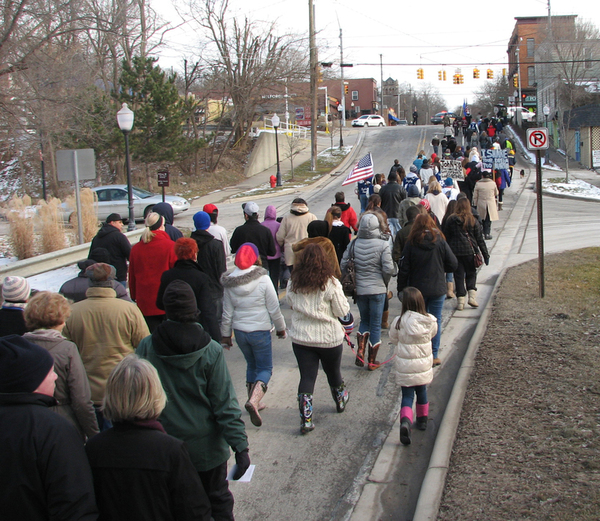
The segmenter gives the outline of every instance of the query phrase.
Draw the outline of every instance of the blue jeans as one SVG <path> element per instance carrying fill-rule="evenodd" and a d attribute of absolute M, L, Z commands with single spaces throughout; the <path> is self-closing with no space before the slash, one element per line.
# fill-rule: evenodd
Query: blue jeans
<path fill-rule="evenodd" d="M 272 356 L 272 352 L 271 335 L 270 331 L 260 331 L 246 332 L 234 329 L 235 339 L 247 362 L 246 381 L 252 383 L 256 381 L 260 381 L 268 384 L 271 376 L 273 367 Z"/>
<path fill-rule="evenodd" d="M 432 340 L 432 347 L 433 357 L 437 359 L 441 337 L 442 315 L 442 309 L 446 296 L 445 294 L 438 297 L 425 297 L 426 311 L 436 317 L 438 329 L 436 334 Z"/>
<path fill-rule="evenodd" d="M 388 221 L 389 227 L 393 237 L 395 238 L 396 235 L 401 229 L 400 223 L 398 218 L 388 218 Z"/>
<path fill-rule="evenodd" d="M 417 396 L 417 404 L 424 404 L 428 403 L 427 394 L 427 389 L 426 385 L 417 385 L 419 386 L 407 387 L 401 386 L 402 395 L 401 408 L 406 406 L 412 408 L 414 399 L 415 391 Z"/>
<path fill-rule="evenodd" d="M 369 340 L 373 346 L 381 341 L 381 324 L 384 305 L 387 295 L 383 292 L 382 294 L 366 295 L 357 295 L 357 304 L 361 317 L 359 329 L 359 333 L 371 332 Z"/>
<path fill-rule="evenodd" d="M 368 200 L 370 196 L 367 194 L 360 194 L 361 213 L 364 213 L 368 204 Z"/>

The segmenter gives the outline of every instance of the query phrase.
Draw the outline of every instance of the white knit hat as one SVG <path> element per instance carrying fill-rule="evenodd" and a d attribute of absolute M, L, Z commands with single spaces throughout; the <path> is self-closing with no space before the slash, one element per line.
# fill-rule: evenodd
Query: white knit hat
<path fill-rule="evenodd" d="M 9 276 L 4 279 L 2 290 L 2 296 L 4 301 L 11 302 L 26 302 L 30 295 L 31 290 L 28 281 L 24 278 L 16 276 Z"/>

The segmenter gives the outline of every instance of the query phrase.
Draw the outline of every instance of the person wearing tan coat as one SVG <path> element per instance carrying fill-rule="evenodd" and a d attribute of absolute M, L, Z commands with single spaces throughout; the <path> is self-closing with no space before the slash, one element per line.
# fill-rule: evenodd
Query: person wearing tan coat
<path fill-rule="evenodd" d="M 493 181 L 491 172 L 483 172 L 483 178 L 476 183 L 473 193 L 473 206 L 477 207 L 477 210 L 483 222 L 483 228 L 484 238 L 488 240 L 492 239 L 491 232 L 491 222 L 499 220 L 496 199 L 499 193 L 496 183 Z"/>
<path fill-rule="evenodd" d="M 308 224 L 317 219 L 315 215 L 309 212 L 309 209 L 305 200 L 301 198 L 295 198 L 292 202 L 290 213 L 284 216 L 279 229 L 276 234 L 276 239 L 279 244 L 284 250 L 285 264 L 291 269 L 294 263 L 294 252 L 292 246 L 299 241 L 308 237 L 308 232 L 307 230 Z"/>

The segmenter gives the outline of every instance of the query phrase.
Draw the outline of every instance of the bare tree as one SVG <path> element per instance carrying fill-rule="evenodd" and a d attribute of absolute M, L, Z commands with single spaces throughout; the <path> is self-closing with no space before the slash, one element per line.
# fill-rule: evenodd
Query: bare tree
<path fill-rule="evenodd" d="M 474 101 L 471 105 L 471 113 L 479 112 L 482 114 L 488 115 L 493 114 L 494 106 L 500 103 L 506 103 L 506 101 L 511 94 L 511 90 L 506 77 L 501 76 L 493 81 L 484 82 L 482 88 L 476 92 Z"/>
<path fill-rule="evenodd" d="M 306 139 L 301 137 L 298 133 L 290 132 L 284 132 L 285 137 L 282 141 L 285 154 L 284 159 L 289 159 L 291 168 L 291 180 L 294 180 L 294 159 L 297 155 L 308 147 L 309 143 Z"/>

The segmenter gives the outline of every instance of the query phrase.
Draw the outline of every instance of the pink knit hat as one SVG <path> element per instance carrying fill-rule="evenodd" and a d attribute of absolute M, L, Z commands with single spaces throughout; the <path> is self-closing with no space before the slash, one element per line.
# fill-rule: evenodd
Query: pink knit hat
<path fill-rule="evenodd" d="M 425 207 L 425 208 L 428 212 L 431 210 L 431 206 L 429 201 L 427 199 L 423 199 L 417 204 L 419 204 Z"/>

